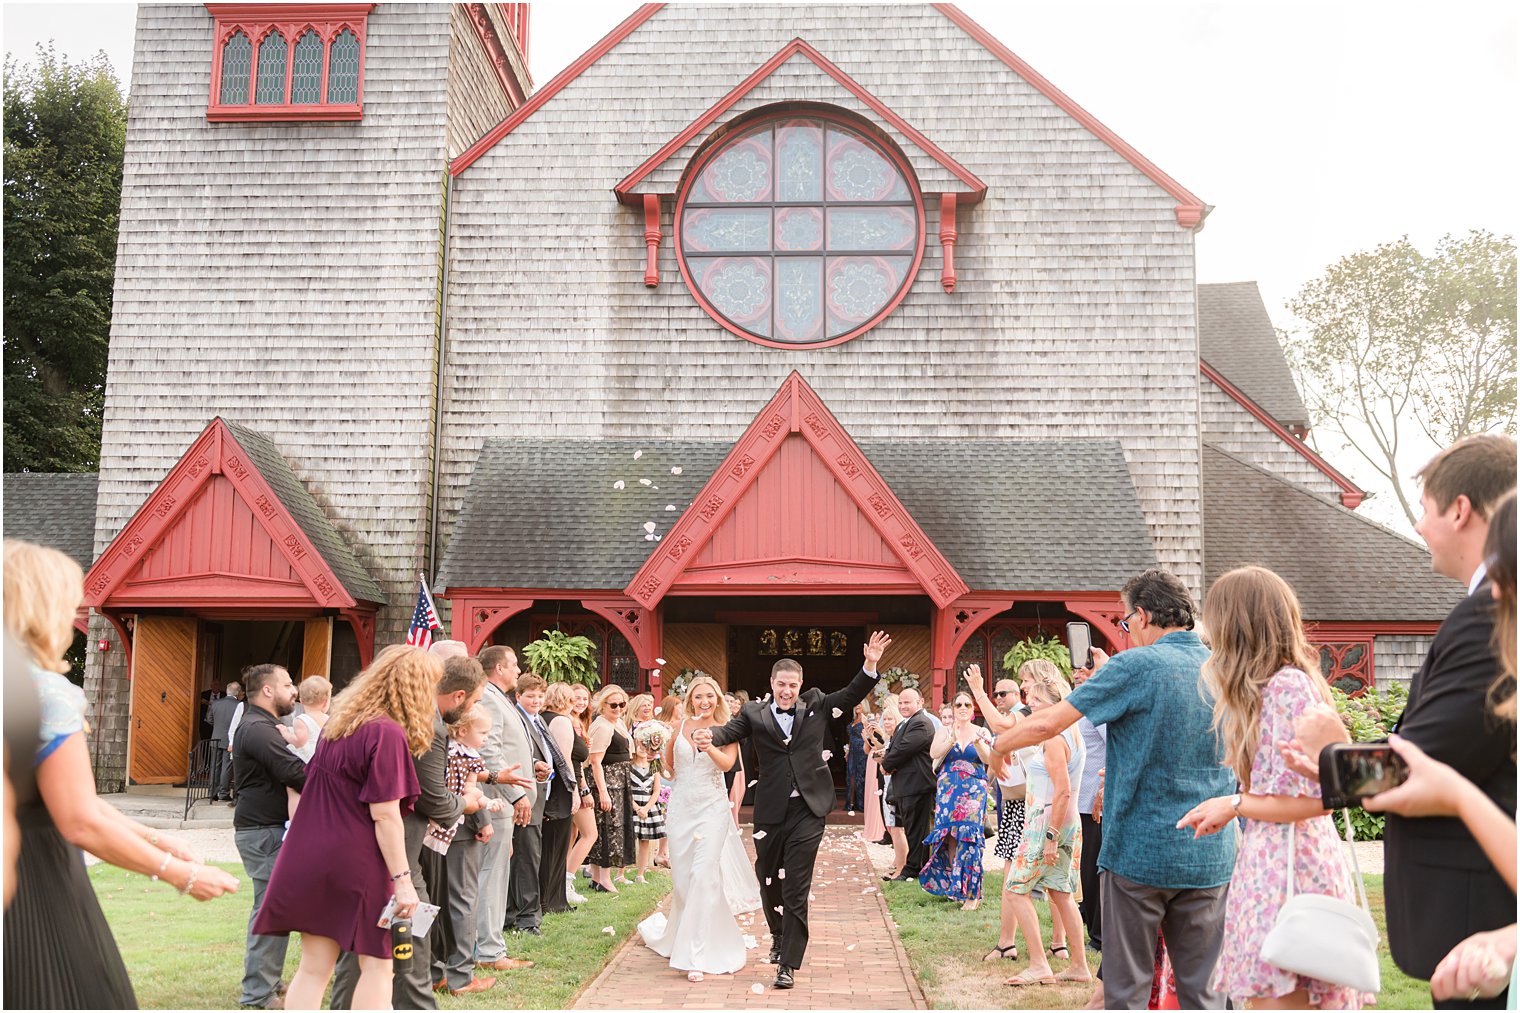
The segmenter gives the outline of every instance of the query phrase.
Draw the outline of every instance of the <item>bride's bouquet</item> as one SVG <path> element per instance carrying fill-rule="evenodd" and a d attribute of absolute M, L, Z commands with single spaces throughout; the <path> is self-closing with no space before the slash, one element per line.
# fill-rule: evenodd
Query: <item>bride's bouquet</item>
<path fill-rule="evenodd" d="M 655 720 L 649 720 L 640 723 L 632 732 L 633 741 L 651 758 L 651 764 L 655 769 L 659 769 L 664 748 L 673 733 L 669 726 Z"/>

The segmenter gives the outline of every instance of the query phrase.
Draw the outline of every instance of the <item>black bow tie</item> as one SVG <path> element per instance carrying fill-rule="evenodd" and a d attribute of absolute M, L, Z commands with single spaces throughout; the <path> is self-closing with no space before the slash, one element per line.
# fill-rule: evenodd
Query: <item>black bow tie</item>
<path fill-rule="evenodd" d="M 783 715 L 795 716 L 796 710 L 795 705 L 794 707 L 784 709 L 777 707 L 777 713 Z"/>

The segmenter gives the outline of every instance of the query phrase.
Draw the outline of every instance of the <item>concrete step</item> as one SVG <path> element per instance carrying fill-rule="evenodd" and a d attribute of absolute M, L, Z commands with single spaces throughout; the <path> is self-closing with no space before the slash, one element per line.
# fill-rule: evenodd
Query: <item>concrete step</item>
<path fill-rule="evenodd" d="M 183 802 L 185 791 L 184 786 L 166 785 L 128 785 L 121 794 L 129 798 L 177 798 Z"/>

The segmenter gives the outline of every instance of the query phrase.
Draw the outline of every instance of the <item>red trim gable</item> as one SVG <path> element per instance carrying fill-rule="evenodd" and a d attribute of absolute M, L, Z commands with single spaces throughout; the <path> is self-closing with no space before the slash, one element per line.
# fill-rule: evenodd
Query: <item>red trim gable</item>
<path fill-rule="evenodd" d="M 100 609 L 143 605 L 222 608 L 251 605 L 284 608 L 355 609 L 357 604 L 220 418 L 214 418 L 94 564 L 85 578 L 85 604 Z M 243 574 L 219 572 L 186 562 L 184 574 L 161 581 L 137 576 L 157 549 L 182 553 L 193 561 L 213 540 L 234 538 L 229 530 L 196 530 L 189 533 L 190 544 L 170 546 L 167 537 L 192 510 L 216 477 L 230 484 L 229 492 L 249 508 L 249 514 L 293 576 L 260 578 Z"/>
<path fill-rule="evenodd" d="M 932 5 L 1027 82 L 1153 181 L 1179 202 L 1175 214 L 1180 228 L 1197 229 L 1210 209 L 1206 204 L 1095 118 L 951 2 Z"/>
<path fill-rule="evenodd" d="M 491 20 L 485 3 L 465 3 L 467 17 L 474 31 L 487 53 L 495 75 L 512 108 L 516 109 L 526 101 L 526 95 L 521 84 L 517 80 L 504 44 Z M 526 63 L 526 51 L 520 48 L 519 54 Z M 507 5 L 516 8 L 524 8 L 528 5 Z M 525 25 L 527 19 L 524 13 L 523 20 Z"/>
<path fill-rule="evenodd" d="M 808 43 L 797 37 L 754 71 L 743 81 L 670 140 L 614 188 L 620 202 L 636 206 L 642 198 L 632 190 L 659 167 L 793 57 L 800 54 L 808 59 L 961 181 L 969 188 L 963 203 L 977 203 L 986 195 L 987 185 L 900 116 Z"/>
<path fill-rule="evenodd" d="M 1200 360 L 1200 369 L 1203 375 L 1238 403 L 1283 441 L 1304 457 L 1343 490 L 1340 497 L 1342 504 L 1349 509 L 1355 509 L 1365 498 L 1366 492 L 1334 468 L 1302 440 L 1294 436 L 1258 404 L 1205 361 Z"/>
<path fill-rule="evenodd" d="M 449 173 L 456 176 L 460 174 L 591 66 L 630 35 L 662 7 L 664 3 L 650 3 L 643 5 L 529 99 L 520 107 L 450 163 Z"/>
<path fill-rule="evenodd" d="M 795 370 L 757 416 L 685 512 L 628 584 L 625 593 L 645 608 L 654 608 L 679 582 L 682 591 L 710 593 L 736 580 L 723 581 L 724 573 L 746 585 L 748 593 L 795 593 L 799 587 L 818 579 L 826 580 L 830 592 L 926 593 L 940 609 L 969 591 L 964 580 L 924 533 L 817 394 Z M 702 563 L 706 547 L 793 433 L 798 434 L 896 559 L 884 565 L 847 575 L 837 561 L 808 560 L 778 561 L 765 574 L 731 559 L 722 573 Z M 802 572 L 797 583 L 776 572 L 789 566 Z"/>

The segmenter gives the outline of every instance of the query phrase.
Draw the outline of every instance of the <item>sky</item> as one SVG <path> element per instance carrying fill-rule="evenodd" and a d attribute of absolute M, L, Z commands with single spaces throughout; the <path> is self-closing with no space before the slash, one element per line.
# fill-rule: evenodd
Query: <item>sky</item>
<path fill-rule="evenodd" d="M 1200 283 L 1256 280 L 1278 327 L 1295 325 L 1284 303 L 1341 257 L 1407 236 L 1427 253 L 1442 236 L 1479 228 L 1513 236 L 1517 232 L 1520 101 L 1520 6 L 1512 2 L 1403 0 L 1194 0 L 1034 3 L 964 1 L 961 8 L 1090 113 L 1213 208 L 1196 243 Z M 134 4 L 3 4 L 4 49 L 25 59 L 39 41 L 53 39 L 59 52 L 78 59 L 104 49 L 125 84 L 130 82 Z M 532 6 L 529 67 L 540 87 L 636 9 L 636 4 L 556 1 Z M 1353 452 L 1322 443 L 1320 449 L 1348 476 L 1374 491 L 1381 483 Z M 1370 499 L 1361 512 L 1409 531 L 1390 494 Z M 1410 471 L 1434 448 L 1414 446 Z"/>

